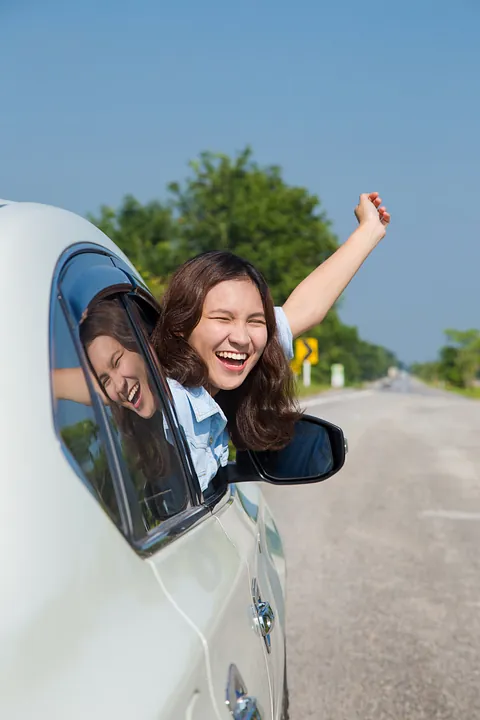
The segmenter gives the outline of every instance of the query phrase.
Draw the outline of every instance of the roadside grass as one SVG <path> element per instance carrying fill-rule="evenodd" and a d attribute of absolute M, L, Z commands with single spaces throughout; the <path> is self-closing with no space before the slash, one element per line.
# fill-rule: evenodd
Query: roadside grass
<path fill-rule="evenodd" d="M 445 389 L 449 391 L 454 392 L 463 396 L 474 399 L 480 399 L 480 387 L 464 388 L 460 388 L 453 386 L 445 386 L 444 390 Z"/>
<path fill-rule="evenodd" d="M 312 382 L 309 387 L 305 387 L 302 382 L 297 380 L 296 385 L 296 392 L 297 396 L 302 398 L 307 397 L 313 395 L 319 394 L 328 390 L 332 388 L 328 385 L 315 382 Z"/>
<path fill-rule="evenodd" d="M 297 397 L 304 398 L 325 392 L 332 389 L 331 385 L 316 382 L 312 382 L 309 387 L 304 387 L 301 381 L 297 379 L 296 387 Z M 360 389 L 364 388 L 367 384 L 363 382 L 355 382 L 353 383 L 349 383 L 345 385 L 345 388 Z"/>
<path fill-rule="evenodd" d="M 433 381 L 426 381 L 422 379 L 420 380 L 429 386 L 437 389 L 455 393 L 463 396 L 468 398 L 480 400 L 480 387 L 462 388 L 443 382 Z"/>

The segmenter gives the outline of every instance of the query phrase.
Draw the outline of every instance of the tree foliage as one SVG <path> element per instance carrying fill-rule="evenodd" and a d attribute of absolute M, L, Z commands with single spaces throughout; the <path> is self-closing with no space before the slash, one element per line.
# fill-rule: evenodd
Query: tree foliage
<path fill-rule="evenodd" d="M 177 182 L 170 185 L 174 206 L 178 212 L 181 230 L 181 253 L 184 260 L 206 250 L 227 249 L 251 261 L 266 276 L 276 302 L 282 304 L 297 284 L 312 270 L 327 258 L 339 245 L 324 214 L 320 210 L 319 199 L 304 188 L 288 186 L 282 179 L 280 168 L 274 166 L 262 169 L 252 159 L 252 151 L 248 148 L 233 160 L 222 154 L 203 153 L 198 161 L 191 164 L 192 174 L 182 188 Z"/>
<path fill-rule="evenodd" d="M 437 361 L 413 365 L 411 371 L 426 381 L 440 381 L 457 388 L 469 388 L 473 386 L 480 372 L 480 331 L 476 329 L 461 330 L 447 329 L 445 332 L 446 344 L 440 349 Z"/>
<path fill-rule="evenodd" d="M 277 304 L 282 304 L 300 281 L 337 249 L 338 243 L 318 198 L 303 187 L 290 186 L 283 180 L 280 167 L 274 166 L 262 168 L 254 161 L 251 149 L 247 147 L 233 159 L 225 155 L 206 152 L 190 164 L 190 174 L 183 183 L 170 183 L 166 202 L 153 201 L 143 205 L 130 195 L 126 196 L 117 211 L 102 205 L 99 217 L 89 216 L 91 220 L 123 250 L 142 274 L 156 296 L 160 298 L 171 273 L 180 263 L 201 252 L 218 249 L 227 249 L 249 260 L 264 273 Z M 333 361 L 344 363 L 347 381 L 369 380 L 384 375 L 389 365 L 396 364 L 396 358 L 387 349 L 362 341 L 356 328 L 343 325 L 334 307 L 324 321 L 312 334 L 319 339 L 321 361 L 314 371 L 314 378 L 327 381 Z"/>

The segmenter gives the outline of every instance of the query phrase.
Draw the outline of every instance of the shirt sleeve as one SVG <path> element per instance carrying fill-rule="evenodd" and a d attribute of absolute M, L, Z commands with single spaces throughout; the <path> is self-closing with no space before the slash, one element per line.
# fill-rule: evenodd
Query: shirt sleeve
<path fill-rule="evenodd" d="M 285 353 L 288 360 L 290 360 L 294 357 L 293 346 L 293 337 L 289 322 L 285 313 L 282 307 L 278 306 L 275 309 L 277 328 L 277 333 L 280 344 Z"/>

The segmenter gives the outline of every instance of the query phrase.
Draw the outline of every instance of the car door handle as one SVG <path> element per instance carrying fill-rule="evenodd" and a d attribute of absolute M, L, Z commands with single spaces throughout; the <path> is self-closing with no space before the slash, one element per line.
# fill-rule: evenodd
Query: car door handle
<path fill-rule="evenodd" d="M 263 637 L 268 652 L 271 653 L 271 640 L 270 636 L 275 624 L 275 615 L 270 603 L 262 600 L 256 579 L 253 579 L 252 590 L 255 623 L 261 636 Z"/>
<path fill-rule="evenodd" d="M 262 720 L 262 714 L 257 702 L 256 698 L 248 695 L 246 687 L 236 665 L 232 664 L 229 669 L 226 697 L 226 704 L 234 720 Z"/>
<path fill-rule="evenodd" d="M 258 621 L 259 626 L 262 637 L 267 638 L 270 634 L 274 627 L 275 621 L 275 616 L 273 611 L 269 603 L 261 601 L 256 604 L 256 609 Z"/>

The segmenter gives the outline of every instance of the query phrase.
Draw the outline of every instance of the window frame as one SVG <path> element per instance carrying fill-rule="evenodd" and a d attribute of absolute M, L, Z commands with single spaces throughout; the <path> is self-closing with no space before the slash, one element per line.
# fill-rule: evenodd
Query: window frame
<path fill-rule="evenodd" d="M 52 279 L 49 314 L 49 332 L 50 370 L 54 369 L 53 364 L 55 340 L 55 312 L 62 312 L 90 392 L 92 411 L 98 424 L 100 438 L 104 447 L 117 501 L 121 523 L 121 528 L 108 516 L 108 521 L 113 523 L 137 553 L 143 557 L 149 557 L 167 544 L 180 537 L 211 515 L 212 507 L 203 497 L 188 447 L 163 375 L 142 331 L 137 325 L 138 319 L 130 307 L 136 296 L 149 304 L 155 312 L 160 310 L 158 304 L 137 272 L 105 247 L 92 243 L 77 243 L 66 249 L 59 258 Z M 79 324 L 61 286 L 64 275 L 74 258 L 81 254 L 100 255 L 109 259 L 113 268 L 117 268 L 125 275 L 125 289 L 106 284 L 101 290 L 107 296 L 110 287 L 112 294 L 121 292 L 124 297 L 124 306 L 152 377 L 175 442 L 175 448 L 179 455 L 183 471 L 182 479 L 187 489 L 190 505 L 187 509 L 169 518 L 150 531 L 145 531 L 137 495 L 133 498 L 130 477 L 117 440 L 113 435 L 109 418 L 105 407 L 94 388 L 89 373 L 84 371 L 89 365 L 79 336 Z M 73 470 L 91 493 L 92 487 L 78 463 L 63 441 L 58 424 L 52 381 L 51 389 L 53 425 L 63 453 Z M 219 500 L 229 492 L 228 485 Z M 83 270 L 78 273 L 79 277 L 87 271 Z"/>

